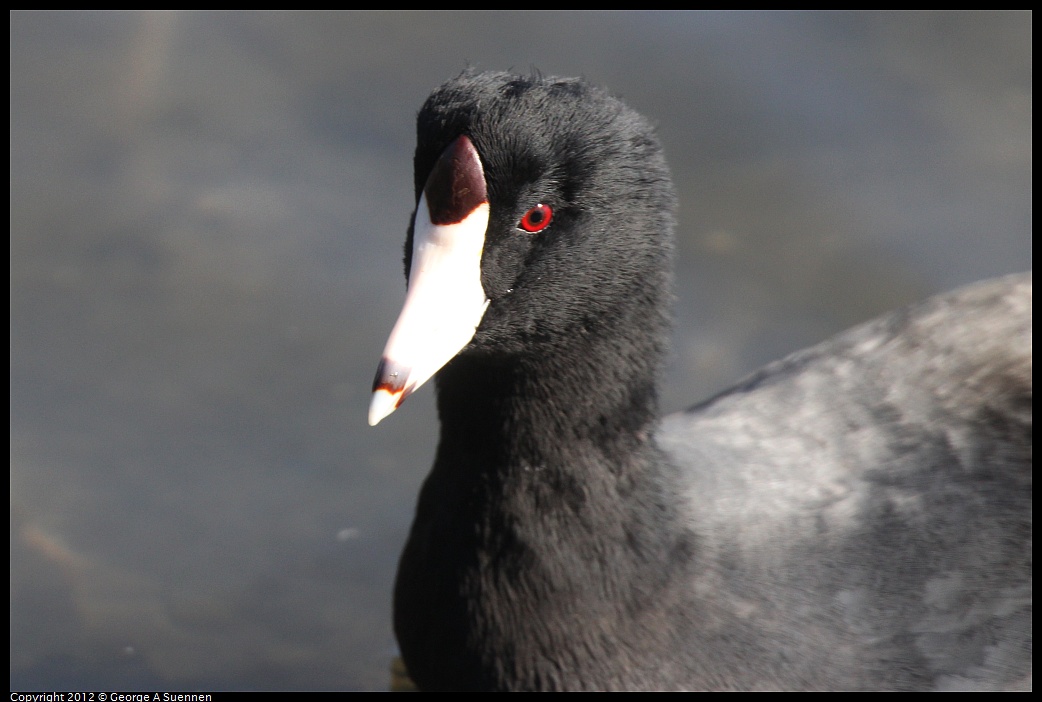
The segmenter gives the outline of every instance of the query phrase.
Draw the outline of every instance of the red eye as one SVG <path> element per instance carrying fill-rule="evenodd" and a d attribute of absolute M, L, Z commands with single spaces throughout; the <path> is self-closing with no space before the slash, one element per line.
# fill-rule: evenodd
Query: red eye
<path fill-rule="evenodd" d="M 535 233 L 543 230 L 550 224 L 553 215 L 551 207 L 545 204 L 538 204 L 529 210 L 521 219 L 518 226 L 525 231 L 531 233 Z"/>

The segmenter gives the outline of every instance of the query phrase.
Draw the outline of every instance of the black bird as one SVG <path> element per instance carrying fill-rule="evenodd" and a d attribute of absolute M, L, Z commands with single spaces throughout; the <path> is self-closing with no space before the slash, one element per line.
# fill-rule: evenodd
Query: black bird
<path fill-rule="evenodd" d="M 580 80 L 467 72 L 435 90 L 419 113 L 415 167 L 416 209 L 404 250 L 409 293 L 375 379 L 369 423 L 378 423 L 429 377 L 435 375 L 441 432 L 434 465 L 422 489 L 395 588 L 395 629 L 407 667 L 419 687 L 432 690 L 919 689 L 1030 688 L 1031 675 L 1031 274 L 977 284 L 894 313 L 775 363 L 707 402 L 660 420 L 655 388 L 669 334 L 675 191 L 660 146 L 649 124 L 617 98 Z"/>

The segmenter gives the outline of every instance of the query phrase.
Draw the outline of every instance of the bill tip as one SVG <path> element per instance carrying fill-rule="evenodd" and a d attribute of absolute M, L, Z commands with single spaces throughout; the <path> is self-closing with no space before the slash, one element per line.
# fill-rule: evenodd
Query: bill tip
<path fill-rule="evenodd" d="M 401 399 L 401 393 L 391 393 L 384 389 L 380 388 L 373 393 L 369 408 L 368 419 L 369 426 L 375 426 L 390 414 L 394 412 Z"/>

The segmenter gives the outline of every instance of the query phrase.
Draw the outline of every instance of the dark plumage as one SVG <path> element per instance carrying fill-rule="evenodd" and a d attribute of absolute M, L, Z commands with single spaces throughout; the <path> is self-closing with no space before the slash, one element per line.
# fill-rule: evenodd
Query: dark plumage
<path fill-rule="evenodd" d="M 769 366 L 732 389 L 683 413 L 658 419 L 655 387 L 668 337 L 674 194 L 663 155 L 648 122 L 611 96 L 578 80 L 468 72 L 435 90 L 419 114 L 415 163 L 418 210 L 405 247 L 410 294 L 377 376 L 371 422 L 379 421 L 435 370 L 442 435 L 399 569 L 395 595 L 395 628 L 408 669 L 424 689 L 897 689 L 1030 687 L 1031 663 L 1031 274 L 978 284 L 887 316 Z M 461 311 L 462 320 L 420 333 L 414 327 Z M 458 334 L 436 354 L 426 344 Z M 442 256 L 455 269 L 438 279 Z"/>

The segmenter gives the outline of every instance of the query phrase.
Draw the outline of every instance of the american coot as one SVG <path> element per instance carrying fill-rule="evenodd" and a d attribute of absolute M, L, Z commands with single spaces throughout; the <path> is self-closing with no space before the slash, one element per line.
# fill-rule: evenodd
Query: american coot
<path fill-rule="evenodd" d="M 972 286 L 895 313 L 777 362 L 713 399 L 660 421 L 655 385 L 668 338 L 674 193 L 662 152 L 648 123 L 617 99 L 579 80 L 467 72 L 434 91 L 419 113 L 415 171 L 417 209 L 405 243 L 408 296 L 377 373 L 369 423 L 379 422 L 435 372 L 441 433 L 433 468 L 422 489 L 395 588 L 395 629 L 408 670 L 424 689 L 885 689 L 1030 687 L 1031 650 L 1031 276 L 1016 276 Z"/>

